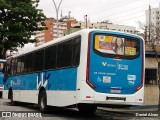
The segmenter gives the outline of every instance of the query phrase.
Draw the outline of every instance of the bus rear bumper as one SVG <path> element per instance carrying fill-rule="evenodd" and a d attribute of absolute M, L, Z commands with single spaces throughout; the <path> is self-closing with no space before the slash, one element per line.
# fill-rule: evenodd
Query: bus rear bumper
<path fill-rule="evenodd" d="M 121 94 L 109 94 L 99 93 L 95 92 L 95 98 L 94 100 L 96 104 L 109 104 L 124 105 L 143 105 L 144 98 L 143 95 L 143 90 L 144 92 L 143 88 L 134 94 L 129 95 Z"/>
<path fill-rule="evenodd" d="M 93 89 L 86 84 L 84 83 L 86 82 L 82 82 L 83 89 L 81 89 L 81 96 L 79 101 L 77 102 L 80 103 L 96 104 L 99 105 L 108 105 L 112 104 L 117 105 L 143 105 L 144 99 L 144 87 L 143 87 L 138 91 L 133 94 L 111 94 L 95 92 L 94 89 Z M 87 89 L 87 93 L 86 91 Z"/>

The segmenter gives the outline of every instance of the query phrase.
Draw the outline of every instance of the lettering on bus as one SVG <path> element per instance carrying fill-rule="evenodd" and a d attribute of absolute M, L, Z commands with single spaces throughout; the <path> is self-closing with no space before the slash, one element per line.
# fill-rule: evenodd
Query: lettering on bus
<path fill-rule="evenodd" d="M 10 86 L 20 86 L 21 85 L 21 81 L 19 80 L 15 81 L 11 80 L 10 82 Z"/>
<path fill-rule="evenodd" d="M 114 64 L 110 64 L 109 62 L 109 64 L 106 62 L 102 62 L 102 66 L 106 67 L 104 66 L 111 67 L 118 67 Z"/>
<path fill-rule="evenodd" d="M 129 86 L 130 85 L 134 85 L 135 83 L 135 81 L 128 81 Z"/>
<path fill-rule="evenodd" d="M 123 70 L 128 70 L 128 65 L 118 64 L 118 69 Z"/>
<path fill-rule="evenodd" d="M 116 73 L 112 73 L 102 72 L 94 72 L 95 75 L 108 75 L 112 76 L 116 75 Z"/>

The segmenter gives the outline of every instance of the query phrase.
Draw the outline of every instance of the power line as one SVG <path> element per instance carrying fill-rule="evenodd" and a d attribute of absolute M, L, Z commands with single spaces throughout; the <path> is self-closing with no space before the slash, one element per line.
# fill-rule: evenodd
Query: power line
<path fill-rule="evenodd" d="M 139 1 L 137 0 L 130 0 L 133 2 L 131 2 L 128 0 L 128 1 L 124 3 L 126 4 L 119 4 L 121 5 L 117 4 L 119 6 L 115 6 L 115 3 L 113 8 L 113 6 L 109 7 L 106 7 L 108 8 L 103 10 L 103 11 L 102 10 L 94 12 L 88 13 L 88 15 L 97 13 L 102 12 L 104 11 L 104 10 L 110 10 L 111 11 L 116 8 L 123 7 L 121 6 L 126 5 L 136 2 L 134 1 Z"/>
<path fill-rule="evenodd" d="M 128 17 L 128 16 L 133 16 L 135 14 L 144 12 L 145 9 L 142 9 L 142 10 L 137 12 L 137 11 L 135 12 L 134 10 L 132 14 L 130 13 L 130 15 L 122 14 L 123 12 L 121 14 L 120 13 L 119 14 L 114 14 L 114 15 L 106 16 L 106 17 L 97 18 L 100 20 L 100 19 L 106 19 L 107 18 L 107 19 L 119 19 L 114 17 L 114 18 L 110 18 L 111 16 L 114 16 L 117 15 L 117 16 L 122 18 L 122 17 L 125 17 L 126 18 L 126 16 Z M 129 10 L 126 13 L 127 13 L 132 10 Z M 97 20 L 96 18 L 91 20 Z M 121 16 L 121 15 L 123 15 L 123 16 Z M 119 16 L 120 15 L 120 16 Z"/>
<path fill-rule="evenodd" d="M 141 15 L 133 17 L 123 20 L 117 21 L 118 22 L 122 22 L 130 20 L 135 18 L 139 18 L 143 16 L 146 16 L 144 15 Z"/>
<path fill-rule="evenodd" d="M 125 17 L 126 19 L 126 15 L 128 17 L 129 16 L 133 16 L 135 14 L 144 12 L 145 9 L 141 9 L 143 10 L 136 12 L 138 11 L 133 11 L 133 13 L 128 13 L 131 15 L 121 14 L 117 14 L 115 15 L 118 15 L 118 17 L 122 17 L 120 18 Z M 113 15 L 107 16 L 107 18 L 112 19 L 118 19 L 116 18 L 109 18 L 112 16 L 116 16 L 114 15 L 116 14 Z M 131 10 L 129 10 L 125 13 L 127 13 Z M 122 15 L 123 16 L 121 16 L 121 15 Z M 105 18 L 106 18 L 106 17 L 105 16 Z"/>
<path fill-rule="evenodd" d="M 128 14 L 127 17 L 132 16 L 138 13 L 144 13 L 144 11 L 142 9 L 141 11 L 132 13 L 131 15 L 131 12 L 129 16 Z M 122 17 L 126 18 L 126 15 L 122 15 L 124 16 L 119 16 L 120 18 L 124 18 Z M 110 18 L 113 19 L 118 19 L 116 18 Z"/>
<path fill-rule="evenodd" d="M 126 11 L 127 10 L 119 12 L 111 14 L 111 15 L 104 17 L 99 18 L 97 19 L 105 19 L 105 18 L 113 16 L 124 13 L 134 10 L 136 10 L 138 8 L 142 8 L 147 7 L 147 5 L 143 6 L 145 5 L 141 5 L 141 6 L 130 9 Z M 152 2 L 152 4 L 157 2 L 159 1 L 154 1 L 156 2 Z M 94 18 L 96 19 L 92 19 L 92 20 L 96 20 L 97 18 Z M 114 8 L 113 7 L 113 9 L 114 9 Z"/>

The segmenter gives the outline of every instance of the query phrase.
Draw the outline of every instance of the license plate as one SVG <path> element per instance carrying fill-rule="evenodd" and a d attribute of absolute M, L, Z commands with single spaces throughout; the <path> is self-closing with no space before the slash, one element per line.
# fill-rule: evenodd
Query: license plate
<path fill-rule="evenodd" d="M 113 93 L 121 93 L 121 90 L 117 90 L 113 89 L 110 91 Z"/>

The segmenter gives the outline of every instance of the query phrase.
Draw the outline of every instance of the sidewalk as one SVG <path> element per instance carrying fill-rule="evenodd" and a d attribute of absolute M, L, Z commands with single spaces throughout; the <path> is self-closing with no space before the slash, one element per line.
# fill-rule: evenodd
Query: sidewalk
<path fill-rule="evenodd" d="M 156 105 L 146 105 L 144 106 L 137 106 L 122 108 L 112 108 L 102 107 L 98 107 L 99 110 L 113 111 L 116 112 L 126 112 L 139 111 L 150 111 L 160 112 L 160 111 L 158 111 L 158 106 Z"/>

